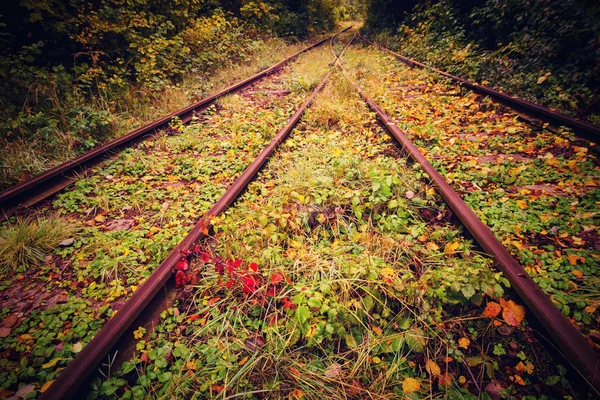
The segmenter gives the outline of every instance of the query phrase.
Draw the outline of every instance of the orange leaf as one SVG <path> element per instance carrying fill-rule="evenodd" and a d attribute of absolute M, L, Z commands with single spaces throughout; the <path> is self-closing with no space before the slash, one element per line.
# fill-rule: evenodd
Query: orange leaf
<path fill-rule="evenodd" d="M 502 317 L 507 324 L 513 326 L 518 326 L 523 320 L 525 316 L 525 309 L 523 306 L 516 304 L 513 300 L 504 301 L 504 299 L 500 299 L 501 304 L 502 308 Z"/>
<path fill-rule="evenodd" d="M 575 255 L 568 255 L 567 257 L 570 265 L 573 266 L 577 265 L 577 261 L 581 261 L 581 263 L 585 263 L 586 259 L 583 257 Z"/>
<path fill-rule="evenodd" d="M 452 376 L 446 371 L 445 373 L 438 377 L 438 381 L 440 386 L 450 386 L 452 383 Z"/>
<path fill-rule="evenodd" d="M 458 341 L 458 347 L 465 348 L 463 349 L 468 349 L 468 348 L 470 344 L 470 340 L 467 338 L 460 338 Z"/>
<path fill-rule="evenodd" d="M 427 360 L 426 363 L 425 367 L 427 371 L 430 375 L 437 376 L 441 375 L 441 370 L 439 366 L 437 365 L 435 361 L 431 360 Z"/>
<path fill-rule="evenodd" d="M 583 275 L 582 271 L 575 269 L 571 271 L 574 276 L 579 279 L 583 278 Z"/>
<path fill-rule="evenodd" d="M 405 378 L 403 382 L 402 383 L 402 387 L 403 391 L 407 394 L 412 393 L 421 389 L 421 385 L 420 384 L 416 379 L 412 378 Z"/>
<path fill-rule="evenodd" d="M 488 302 L 484 311 L 482 315 L 483 317 L 492 318 L 496 317 L 500 313 L 501 309 L 501 307 L 498 303 L 494 302 Z"/>
<path fill-rule="evenodd" d="M 516 200 L 516 202 L 515 202 L 518 207 L 523 210 L 527 208 L 527 202 L 523 200 Z"/>

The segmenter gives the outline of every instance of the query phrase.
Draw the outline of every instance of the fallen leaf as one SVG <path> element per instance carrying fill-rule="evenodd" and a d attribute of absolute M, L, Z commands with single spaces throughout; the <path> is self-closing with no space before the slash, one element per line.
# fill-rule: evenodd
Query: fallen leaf
<path fill-rule="evenodd" d="M 515 202 L 518 207 L 523 210 L 527 208 L 527 202 L 523 200 L 516 200 Z"/>
<path fill-rule="evenodd" d="M 583 278 L 583 274 L 582 271 L 575 269 L 571 271 L 571 272 L 576 278 L 581 279 Z"/>
<path fill-rule="evenodd" d="M 577 261 L 580 261 L 581 263 L 585 263 L 586 259 L 584 257 L 576 255 L 568 255 L 567 257 L 570 265 L 573 266 L 577 265 Z"/>
<path fill-rule="evenodd" d="M 60 242 L 59 245 L 62 247 L 66 247 L 72 245 L 74 242 L 74 238 L 69 238 Z"/>
<path fill-rule="evenodd" d="M 324 372 L 324 375 L 329 378 L 332 378 L 337 376 L 341 374 L 342 372 L 342 365 L 338 363 L 334 363 L 328 367 Z"/>
<path fill-rule="evenodd" d="M 402 383 L 402 388 L 404 392 L 404 393 L 408 394 L 412 393 L 421 389 L 421 385 L 420 384 L 416 379 L 412 378 L 405 378 L 403 382 Z"/>
<path fill-rule="evenodd" d="M 52 380 L 47 382 L 41 387 L 40 392 L 43 393 L 53 384 L 54 380 Z"/>
<path fill-rule="evenodd" d="M 18 398 L 24 398 L 35 390 L 35 386 L 33 385 L 27 385 L 19 388 L 15 394 L 15 397 Z"/>
<path fill-rule="evenodd" d="M 489 318 L 493 318 L 499 315 L 501 308 L 500 304 L 499 304 L 495 302 L 488 302 L 484 311 L 482 314 L 483 317 Z"/>
<path fill-rule="evenodd" d="M 454 255 L 457 248 L 458 248 L 459 244 L 458 242 L 453 242 L 451 243 L 447 243 L 445 246 L 444 250 L 444 254 L 449 255 Z"/>
<path fill-rule="evenodd" d="M 5 338 L 10 335 L 11 332 L 11 328 L 6 327 L 2 327 L 1 329 L 0 327 L 0 338 Z"/>
<path fill-rule="evenodd" d="M 405 193 L 407 199 L 411 199 L 415 197 L 415 193 L 412 191 L 407 191 L 406 194 Z"/>
<path fill-rule="evenodd" d="M 513 300 L 504 301 L 504 299 L 500 299 L 502 308 L 502 317 L 507 324 L 511 326 L 518 326 L 523 320 L 525 316 L 525 309 L 523 306 L 516 304 Z"/>
<path fill-rule="evenodd" d="M 452 377 L 449 373 L 448 370 L 438 377 L 438 382 L 440 386 L 450 386 L 452 383 Z"/>
<path fill-rule="evenodd" d="M 81 342 L 77 342 L 72 346 L 72 350 L 74 353 L 78 353 L 82 351 L 83 346 Z"/>
<path fill-rule="evenodd" d="M 94 221 L 101 223 L 105 222 L 106 218 L 102 215 L 97 215 L 94 219 Z"/>
<path fill-rule="evenodd" d="M 514 377 L 510 377 L 511 380 L 518 384 L 522 386 L 526 386 L 526 384 L 522 378 L 522 377 L 518 375 L 514 375 Z"/>
<path fill-rule="evenodd" d="M 465 348 L 463 349 L 468 349 L 468 348 L 470 344 L 470 340 L 467 338 L 463 337 L 458 340 L 458 347 Z"/>
<path fill-rule="evenodd" d="M 55 366 L 58 362 L 62 360 L 62 358 L 55 358 L 50 361 L 42 365 L 42 368 L 51 368 Z"/>
<path fill-rule="evenodd" d="M 547 78 L 552 74 L 549 72 L 544 75 L 538 78 L 537 83 L 538 84 L 542 84 L 545 80 L 546 82 Z"/>
<path fill-rule="evenodd" d="M 431 360 L 427 360 L 426 363 L 425 367 L 427 371 L 430 375 L 437 376 L 438 376 L 442 373 L 440 368 L 435 361 Z"/>
<path fill-rule="evenodd" d="M 254 335 L 250 337 L 249 337 L 244 340 L 244 344 L 247 349 L 251 351 L 256 351 L 260 348 L 264 346 L 266 343 L 266 341 L 264 337 L 260 335 Z"/>

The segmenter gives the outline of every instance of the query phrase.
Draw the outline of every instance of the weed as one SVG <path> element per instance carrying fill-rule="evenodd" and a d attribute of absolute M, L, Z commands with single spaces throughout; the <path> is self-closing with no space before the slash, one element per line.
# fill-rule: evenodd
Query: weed
<path fill-rule="evenodd" d="M 74 234 L 76 230 L 72 225 L 57 217 L 43 218 L 30 218 L 19 218 L 14 223 L 4 226 L 0 234 L 0 265 L 4 274 L 13 271 L 18 271 L 22 272 L 41 265 L 45 262 L 47 257 L 51 255 L 61 241 Z"/>

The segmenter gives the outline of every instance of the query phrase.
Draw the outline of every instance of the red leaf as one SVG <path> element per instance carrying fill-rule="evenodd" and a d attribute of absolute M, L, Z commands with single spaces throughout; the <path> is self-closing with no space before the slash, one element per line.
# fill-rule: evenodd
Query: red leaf
<path fill-rule="evenodd" d="M 243 292 L 247 294 L 252 294 L 256 292 L 256 282 L 255 280 L 252 276 L 248 276 L 243 279 Z"/>
<path fill-rule="evenodd" d="M 255 263 L 250 263 L 249 266 L 249 268 L 255 272 L 259 271 L 258 270 L 258 265 Z"/>
<path fill-rule="evenodd" d="M 200 220 L 198 224 L 202 233 L 206 236 L 208 235 L 208 230 L 204 223 L 204 220 Z"/>
<path fill-rule="evenodd" d="M 271 281 L 272 284 L 276 284 L 282 282 L 284 278 L 283 277 L 281 274 L 277 273 L 273 274 Z"/>
<path fill-rule="evenodd" d="M 233 267 L 235 268 L 239 267 L 242 263 L 242 260 L 240 259 L 236 259 L 233 263 Z"/>
<path fill-rule="evenodd" d="M 194 321 L 200 318 L 200 316 L 196 314 L 189 316 L 188 319 L 190 321 Z"/>
<path fill-rule="evenodd" d="M 281 289 L 276 287 L 276 286 L 271 285 L 267 288 L 266 295 L 272 297 L 273 297 L 277 295 L 281 290 Z"/>
<path fill-rule="evenodd" d="M 297 306 L 297 305 L 292 303 L 286 296 L 283 300 L 284 302 L 283 308 L 286 309 L 292 309 L 292 310 L 296 308 Z"/>
<path fill-rule="evenodd" d="M 183 258 L 176 263 L 176 268 L 179 270 L 185 271 L 188 270 L 189 266 L 189 264 L 186 258 Z"/>
<path fill-rule="evenodd" d="M 204 263 L 207 263 L 211 260 L 211 256 L 207 252 L 203 252 L 201 256 L 201 258 Z"/>
<path fill-rule="evenodd" d="M 227 282 L 225 286 L 227 287 L 225 288 L 231 288 L 233 286 L 234 282 L 234 281 L 231 280 Z"/>
<path fill-rule="evenodd" d="M 184 286 L 186 282 L 185 274 L 182 270 L 178 270 L 175 275 L 176 288 L 179 288 Z"/>
<path fill-rule="evenodd" d="M 198 254 L 202 251 L 201 250 L 200 246 L 196 245 L 197 246 L 194 246 L 192 251 L 194 254 Z"/>

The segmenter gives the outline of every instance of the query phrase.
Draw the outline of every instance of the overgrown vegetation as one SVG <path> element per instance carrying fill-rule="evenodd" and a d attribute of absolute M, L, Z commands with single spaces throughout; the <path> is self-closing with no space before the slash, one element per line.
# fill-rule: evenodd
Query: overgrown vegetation
<path fill-rule="evenodd" d="M 182 256 L 178 265 L 179 285 L 190 284 L 179 295 L 177 304 L 163 313 L 161 323 L 151 333 L 140 327 L 135 332 L 138 354 L 107 379 L 92 382 L 92 395 L 101 398 L 194 398 L 203 399 L 235 397 L 273 399 L 424 398 L 428 396 L 469 399 L 535 395 L 555 389 L 570 392 L 568 382 L 563 379 L 564 367 L 553 365 L 526 324 L 524 307 L 505 297 L 506 280 L 494 269 L 492 260 L 481 254 L 451 221 L 451 213 L 417 165 L 411 165 L 379 125 L 348 82 L 339 73 L 318 97 L 302 122 L 236 204 L 221 217 L 213 219 L 216 233 Z M 371 58 L 355 57 L 365 64 Z"/>
<path fill-rule="evenodd" d="M 421 3 L 410 11 L 417 1 L 402 2 L 403 6 L 391 13 L 394 2 L 387 0 L 369 0 L 367 11 L 368 27 L 378 41 L 408 56 L 471 80 L 502 89 L 509 93 L 600 124 L 600 62 L 600 8 L 596 2 L 585 0 L 502 1 L 498 0 L 446 0 Z"/>
<path fill-rule="evenodd" d="M 0 233 L 0 273 L 4 275 L 9 272 L 25 272 L 29 267 L 38 265 L 45 262 L 47 256 L 51 255 L 60 242 L 76 231 L 74 227 L 55 217 L 49 218 L 23 218 L 8 226 L 4 226 Z"/>
<path fill-rule="evenodd" d="M 264 62 L 255 62 L 257 56 L 269 62 L 281 56 L 282 42 L 273 38 L 283 37 L 290 41 L 331 30 L 336 20 L 347 17 L 355 11 L 352 3 L 340 0 L 222 1 L 211 0 L 147 1 L 130 1 L 104 0 L 96 2 L 73 0 L 66 2 L 57 0 L 29 1 L 12 1 L 0 14 L 0 46 L 4 50 L 0 60 L 0 188 L 5 188 L 94 147 L 108 139 L 121 135 L 150 120 L 163 116 L 204 96 L 215 88 L 209 79 L 218 71 L 227 70 L 253 60 L 254 68 L 264 66 Z"/>

